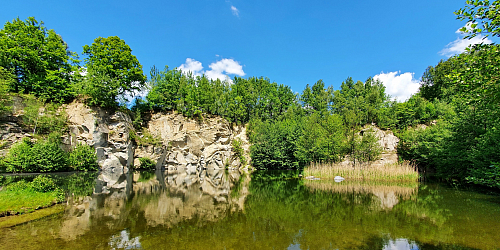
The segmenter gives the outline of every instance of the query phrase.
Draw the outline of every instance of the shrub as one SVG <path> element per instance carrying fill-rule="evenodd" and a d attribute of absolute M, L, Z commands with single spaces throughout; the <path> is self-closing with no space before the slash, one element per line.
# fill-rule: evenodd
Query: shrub
<path fill-rule="evenodd" d="M 240 161 L 242 165 L 246 165 L 246 159 L 244 156 L 244 151 L 242 147 L 243 141 L 242 143 L 241 139 L 237 138 L 238 139 L 234 139 L 232 144 L 233 150 L 234 151 L 236 156 L 239 157 Z"/>
<path fill-rule="evenodd" d="M 19 191 L 29 189 L 33 188 L 25 180 L 21 180 L 7 185 L 5 188 L 6 191 Z"/>
<path fill-rule="evenodd" d="M 139 168 L 142 169 L 148 170 L 152 170 L 156 168 L 156 163 L 154 161 L 147 157 L 141 157 L 140 159 L 139 157 L 140 164 Z"/>
<path fill-rule="evenodd" d="M 34 144 L 31 150 L 32 166 L 33 171 L 40 172 L 62 171 L 68 168 L 67 154 L 59 147 L 58 143 L 47 141 L 42 141 Z"/>
<path fill-rule="evenodd" d="M 69 155 L 69 164 L 74 170 L 81 171 L 94 171 L 99 169 L 99 166 L 97 162 L 97 157 L 94 148 L 88 145 L 84 144 L 78 144 L 74 149 Z"/>
<path fill-rule="evenodd" d="M 32 149 L 33 143 L 29 138 L 25 137 L 22 141 L 15 144 L 11 147 L 7 155 L 3 161 L 3 166 L 4 165 L 7 172 L 30 172 L 35 170 L 32 169 L 31 147 Z"/>
<path fill-rule="evenodd" d="M 59 146 L 57 142 L 45 141 L 34 143 L 28 138 L 23 138 L 23 140 L 12 147 L 3 161 L 3 164 L 7 172 L 38 172 L 61 171 L 67 169 L 67 155 Z"/>
<path fill-rule="evenodd" d="M 51 178 L 41 175 L 40 175 L 33 179 L 33 180 L 30 184 L 34 191 L 41 192 L 48 192 L 53 191 L 58 189 L 57 185 L 55 183 Z"/>
<path fill-rule="evenodd" d="M 24 113 L 22 117 L 22 122 L 24 126 L 28 129 L 32 130 L 34 134 L 48 134 L 52 132 L 61 132 L 66 129 L 67 117 L 65 113 L 59 110 L 59 105 L 52 103 L 44 103 L 33 96 L 27 95 L 25 97 L 24 103 L 26 106 Z"/>

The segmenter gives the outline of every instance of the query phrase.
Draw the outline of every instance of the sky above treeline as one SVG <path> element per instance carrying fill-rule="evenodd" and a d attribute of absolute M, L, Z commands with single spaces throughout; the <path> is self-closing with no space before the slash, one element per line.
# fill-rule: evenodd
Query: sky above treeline
<path fill-rule="evenodd" d="M 427 67 L 435 65 L 441 60 L 463 51 L 467 44 L 492 41 L 478 37 L 474 40 L 462 40 L 463 35 L 456 31 L 466 24 L 456 19 L 453 12 L 465 6 L 465 0 L 374 1 L 366 0 L 336 1 L 311 0 L 307 1 L 286 0 L 223 0 L 133 1 L 125 0 L 77 1 L 3 0 L 0 9 L 0 20 L 4 23 L 18 17 L 23 20 L 32 16 L 60 34 L 69 46 L 71 51 L 81 54 L 83 45 L 90 45 L 96 37 L 118 36 L 129 45 L 143 66 L 144 73 L 148 75 L 152 66 L 162 69 L 167 66 L 193 72 L 196 76 L 203 74 L 211 78 L 266 76 L 272 81 L 290 86 L 294 92 L 301 92 L 307 84 L 312 85 L 320 79 L 337 89 L 348 76 L 363 82 L 370 76 L 382 80 L 386 86 L 386 92 L 398 100 L 403 101 L 418 90 L 419 80 Z"/>

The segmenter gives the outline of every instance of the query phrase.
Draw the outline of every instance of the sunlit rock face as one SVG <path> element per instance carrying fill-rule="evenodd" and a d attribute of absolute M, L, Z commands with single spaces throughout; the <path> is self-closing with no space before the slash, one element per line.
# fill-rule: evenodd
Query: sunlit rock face
<path fill-rule="evenodd" d="M 133 164 L 133 157 L 134 151 L 133 144 L 129 137 L 130 132 L 133 130 L 131 118 L 126 114 L 119 111 L 113 112 L 99 108 L 91 108 L 82 103 L 74 102 L 66 106 L 66 111 L 70 123 L 69 127 L 70 133 L 63 138 L 64 146 L 69 149 L 81 143 L 93 146 L 96 150 L 99 165 L 101 166 L 103 171 L 120 173 L 129 169 Z"/>
<path fill-rule="evenodd" d="M 67 240 L 73 240 L 95 228 L 103 226 L 94 223 L 102 223 L 110 230 L 120 230 L 130 227 L 130 223 L 141 223 L 141 226 L 150 227 L 156 227 L 161 226 L 170 228 L 184 221 L 191 221 L 199 225 L 220 220 L 230 213 L 243 210 L 248 191 L 250 180 L 250 174 L 245 172 L 210 169 L 199 171 L 191 171 L 187 169 L 177 170 L 158 170 L 154 172 L 117 173 L 101 172 L 96 181 L 93 195 L 86 197 L 70 197 L 60 233 L 60 237 Z"/>
<path fill-rule="evenodd" d="M 232 125 L 226 120 L 220 117 L 207 115 L 200 119 L 190 119 L 175 113 L 159 113 L 153 115 L 151 120 L 148 124 L 148 129 L 151 134 L 162 139 L 165 150 L 160 150 L 154 147 L 138 147 L 135 155 L 137 163 L 139 157 L 148 157 L 158 161 L 160 165 L 173 168 L 180 167 L 185 167 L 189 168 L 201 166 L 207 168 L 222 169 L 227 166 L 237 168 L 245 167 L 247 164 L 243 164 L 235 154 L 233 148 L 233 141 L 237 139 L 242 141 L 242 146 L 248 163 L 250 162 L 249 151 L 250 146 L 246 134 L 246 128 L 243 126 Z"/>
<path fill-rule="evenodd" d="M 131 167 L 140 165 L 139 158 L 147 157 L 157 162 L 157 168 L 163 167 L 178 168 L 178 167 L 195 169 L 199 167 L 206 168 L 222 169 L 227 167 L 236 168 L 244 168 L 250 163 L 249 150 L 250 145 L 247 138 L 245 126 L 234 126 L 221 117 L 206 115 L 199 119 L 190 119 L 175 113 L 161 113 L 153 114 L 147 126 L 147 130 L 155 137 L 160 139 L 160 145 L 146 145 L 138 146 L 134 144 L 130 137 L 130 133 L 134 132 L 131 119 L 128 114 L 118 111 L 111 111 L 95 107 L 91 108 L 82 103 L 75 101 L 65 107 L 65 111 L 68 115 L 70 133 L 63 138 L 64 149 L 68 150 L 80 143 L 91 145 L 96 149 L 99 163 L 103 171 L 112 172 L 128 171 Z M 234 151 L 233 144 L 234 139 L 241 140 L 246 162 L 242 163 Z"/>

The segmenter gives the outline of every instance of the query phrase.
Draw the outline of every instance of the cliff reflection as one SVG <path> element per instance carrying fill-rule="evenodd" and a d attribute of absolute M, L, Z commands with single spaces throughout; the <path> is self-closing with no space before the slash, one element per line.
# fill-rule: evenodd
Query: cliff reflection
<path fill-rule="evenodd" d="M 209 169 L 198 171 L 186 169 L 180 170 L 158 170 L 154 172 L 112 173 L 103 172 L 97 178 L 96 185 L 92 196 L 80 197 L 71 196 L 68 200 L 68 204 L 60 232 L 60 237 L 71 241 L 93 229 L 102 231 L 104 227 L 110 231 L 123 230 L 127 228 L 144 228 L 161 226 L 170 228 L 184 221 L 190 221 L 200 227 L 208 222 L 218 221 L 230 213 L 243 210 L 248 191 L 250 180 L 250 175 L 243 172 Z"/>

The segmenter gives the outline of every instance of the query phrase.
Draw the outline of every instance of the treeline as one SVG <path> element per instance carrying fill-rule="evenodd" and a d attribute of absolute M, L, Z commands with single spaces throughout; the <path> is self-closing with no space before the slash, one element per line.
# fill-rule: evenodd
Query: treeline
<path fill-rule="evenodd" d="M 153 67 L 151 73 L 150 90 L 145 99 L 138 99 L 132 109 L 135 113 L 135 125 L 143 123 L 142 118 L 150 110 L 158 111 L 175 110 L 187 116 L 196 117 L 204 113 L 208 113 L 222 116 L 231 122 L 242 124 L 249 123 L 249 134 L 252 145 L 251 152 L 253 166 L 262 169 L 299 169 L 311 162 L 336 162 L 342 160 L 348 154 L 352 161 L 361 163 L 375 160 L 381 152 L 374 135 L 368 130 L 362 137 L 358 133 L 365 124 L 375 124 L 385 129 L 399 129 L 420 123 L 430 122 L 449 110 L 445 104 L 438 101 L 430 102 L 419 96 L 415 96 L 406 103 L 391 101 L 382 83 L 369 78 L 364 82 L 356 81 L 349 77 L 343 82 L 339 91 L 327 86 L 321 79 L 311 86 L 307 85 L 301 94 L 295 93 L 287 86 L 275 83 L 266 78 L 251 77 L 247 79 L 235 77 L 232 83 L 209 79 L 204 76 L 196 76 L 166 67 L 162 72 Z"/>
<path fill-rule="evenodd" d="M 434 67 L 429 67 L 423 75 L 420 95 L 428 100 L 445 102 L 452 107 L 455 115 L 443 116 L 437 124 L 426 129 L 409 129 L 402 132 L 399 153 L 407 159 L 415 159 L 421 164 L 435 170 L 437 176 L 454 182 L 466 181 L 492 187 L 500 188 L 500 89 L 499 82 L 500 50 L 499 45 L 490 45 L 480 44 L 472 47 L 464 53 L 442 61 Z"/>
<path fill-rule="evenodd" d="M 152 109 L 157 111 L 172 110 L 176 110 L 184 115 L 192 117 L 201 115 L 203 113 L 209 113 L 222 116 L 232 122 L 243 124 L 249 122 L 252 118 L 269 119 L 275 119 L 281 116 L 295 100 L 295 96 L 290 87 L 272 82 L 267 78 L 259 77 L 251 77 L 247 79 L 235 77 L 231 85 L 228 81 L 212 80 L 204 76 L 194 76 L 191 74 L 186 74 L 176 69 L 170 70 L 166 67 L 162 72 L 154 68 L 151 71 L 150 90 L 146 97 L 146 102 L 138 101 L 136 106 L 141 109 Z"/>

